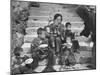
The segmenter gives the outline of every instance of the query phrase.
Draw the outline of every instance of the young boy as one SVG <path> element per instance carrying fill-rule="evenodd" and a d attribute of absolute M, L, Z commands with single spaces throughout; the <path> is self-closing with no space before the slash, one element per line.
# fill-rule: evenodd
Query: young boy
<path fill-rule="evenodd" d="M 65 37 L 69 35 L 73 38 L 71 39 L 74 39 L 74 35 L 71 31 L 71 24 L 72 23 L 68 22 L 65 24 L 66 29 L 65 32 Z"/>
<path fill-rule="evenodd" d="M 67 22 L 65 26 L 66 26 L 65 36 L 65 40 L 66 42 L 66 37 L 69 36 L 70 36 L 73 44 L 73 51 L 75 52 L 79 52 L 77 51 L 79 48 L 79 44 L 77 40 L 75 40 L 75 34 L 71 32 L 71 23 L 69 22 Z"/>
<path fill-rule="evenodd" d="M 32 48 L 33 46 L 32 52 L 34 52 L 39 45 L 42 44 L 48 44 L 48 39 L 46 38 L 46 34 L 45 29 L 41 28 L 40 27 L 37 31 L 38 37 L 33 40 L 32 43 Z"/>
<path fill-rule="evenodd" d="M 38 47 L 42 44 L 48 44 L 48 39 L 46 37 L 46 32 L 44 28 L 39 28 L 37 31 L 38 37 L 33 40 L 31 49 L 34 61 L 34 65 L 39 65 L 37 64 L 40 60 L 41 61 L 40 57 L 38 57 L 38 55 L 36 53 L 38 49 Z M 50 70 L 51 69 L 53 65 L 53 61 L 50 60 L 53 60 L 53 54 L 49 49 L 48 51 L 48 55 L 46 59 L 48 60 L 48 62 L 46 70 L 49 69 Z M 49 68 L 48 69 L 48 67 L 49 67 Z"/>

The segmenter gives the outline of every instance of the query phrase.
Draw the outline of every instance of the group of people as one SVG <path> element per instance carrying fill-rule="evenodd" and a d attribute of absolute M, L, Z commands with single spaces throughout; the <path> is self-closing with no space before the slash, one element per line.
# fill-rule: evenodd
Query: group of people
<path fill-rule="evenodd" d="M 12 60 L 11 67 L 12 73 L 13 75 L 17 74 L 30 73 L 35 73 L 34 69 L 39 65 L 41 65 L 42 64 L 39 64 L 40 61 L 44 61 L 46 59 L 47 64 L 43 63 L 42 65 L 48 65 L 44 71 L 41 72 L 47 72 L 56 71 L 53 68 L 54 65 L 60 65 L 69 66 L 77 64 L 75 58 L 74 53 L 80 53 L 79 48 L 80 47 L 78 42 L 75 38 L 76 34 L 71 31 L 71 24 L 70 22 L 66 22 L 65 25 L 63 23 L 62 25 L 63 17 L 61 14 L 55 14 L 53 19 L 53 23 L 49 25 L 44 27 L 45 28 L 39 28 L 37 29 L 37 33 L 38 37 L 35 38 L 31 43 L 31 51 L 28 53 L 29 55 L 22 56 L 23 52 L 23 49 L 21 47 L 24 42 L 23 43 L 24 37 L 25 33 L 26 34 L 25 30 L 26 26 L 26 21 L 28 20 L 28 16 L 29 14 L 28 10 L 24 9 L 17 15 L 16 14 L 18 13 L 15 13 L 13 17 L 16 19 L 13 19 L 17 28 L 11 28 L 13 29 L 17 29 L 15 33 L 14 30 L 12 33 L 14 34 L 12 39 L 14 39 L 12 45 L 13 45 L 12 52 L 12 57 L 11 62 Z M 96 34 L 95 30 L 96 32 L 95 27 L 96 27 L 95 20 L 94 13 L 86 11 L 83 7 L 82 7 L 77 10 L 78 15 L 83 19 L 85 27 L 83 31 L 79 34 L 82 35 L 83 35 L 87 37 L 90 35 L 92 35 L 92 40 L 94 43 L 94 45 L 92 49 L 93 50 L 92 54 L 93 52 L 93 67 L 96 67 L 96 48 L 95 50 L 96 44 Z M 27 59 L 31 59 L 32 60 L 31 63 L 26 62 Z M 43 46 L 44 45 L 46 46 Z"/>
<path fill-rule="evenodd" d="M 55 70 L 53 68 L 54 65 L 63 65 L 68 66 L 75 65 L 76 63 L 76 62 L 74 54 L 75 52 L 79 53 L 79 44 L 77 40 L 75 40 L 75 34 L 71 32 L 71 24 L 72 23 L 68 22 L 64 25 L 62 23 L 62 15 L 60 14 L 55 14 L 53 21 L 53 23 L 49 25 L 44 27 L 45 28 L 38 28 L 37 31 L 37 35 L 38 35 L 36 39 L 35 37 L 31 44 L 31 50 L 30 52 L 31 56 L 28 56 L 20 57 L 22 52 L 24 51 L 21 48 L 17 47 L 16 47 L 14 51 L 15 57 L 17 60 L 17 62 L 16 63 L 20 66 L 16 66 L 14 67 L 18 67 L 14 69 L 14 74 L 17 73 L 21 73 L 19 74 L 25 73 L 29 73 L 33 72 L 33 70 L 40 64 L 37 62 L 45 60 L 45 58 L 47 63 L 44 65 L 47 65 L 46 69 L 44 71 L 48 72 L 49 70 L 49 72 L 53 71 L 54 72 Z M 33 60 L 30 64 L 26 63 L 25 64 L 25 60 L 30 59 L 28 58 L 32 58 Z M 47 46 L 40 47 L 40 45 L 44 45 L 43 44 Z"/>

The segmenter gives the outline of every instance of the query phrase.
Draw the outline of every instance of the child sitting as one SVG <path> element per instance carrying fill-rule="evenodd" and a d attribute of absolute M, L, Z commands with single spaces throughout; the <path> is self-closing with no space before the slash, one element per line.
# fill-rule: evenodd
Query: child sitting
<path fill-rule="evenodd" d="M 20 57 L 22 50 L 23 52 L 22 48 L 18 47 L 15 48 L 13 54 L 14 52 L 14 56 L 12 58 L 12 65 L 15 69 L 16 67 L 16 66 L 20 65 L 22 62 L 21 57 Z"/>
<path fill-rule="evenodd" d="M 12 75 L 19 74 L 23 73 L 21 71 L 22 67 L 26 66 L 25 65 L 24 61 L 21 56 L 21 54 L 23 51 L 23 49 L 19 47 L 17 47 L 15 48 L 13 54 L 14 52 L 14 56 L 12 58 Z"/>
<path fill-rule="evenodd" d="M 73 50 L 74 44 L 72 40 L 72 37 L 69 35 L 67 35 L 65 40 L 67 41 L 63 44 L 61 51 L 61 57 L 62 55 L 61 60 L 62 64 L 65 65 L 70 66 L 71 65 L 75 65 L 76 61 L 74 55 L 74 51 Z"/>
<path fill-rule="evenodd" d="M 38 37 L 33 40 L 32 43 L 32 48 L 33 46 L 32 51 L 33 53 L 37 48 L 39 45 L 44 44 L 48 44 L 48 39 L 46 39 L 46 37 L 45 32 L 46 34 L 45 29 L 41 28 L 40 27 L 37 31 Z"/>
<path fill-rule="evenodd" d="M 32 66 L 33 60 L 31 57 L 26 56 L 22 57 L 23 51 L 23 49 L 19 47 L 17 47 L 15 48 L 13 54 L 14 52 L 14 57 L 12 59 L 12 75 L 18 74 L 29 73 L 27 72 L 32 72 L 32 68 L 29 66 Z"/>
<path fill-rule="evenodd" d="M 46 38 L 46 32 L 44 28 L 39 28 L 37 31 L 38 37 L 33 40 L 32 43 L 31 48 L 32 54 L 34 61 L 35 66 L 36 65 L 40 65 L 36 63 L 39 63 L 37 62 L 44 60 L 40 58 L 37 53 L 36 53 L 39 49 L 39 46 L 43 44 L 47 44 L 48 46 L 48 38 Z M 53 61 L 50 60 L 53 60 L 53 54 L 49 48 L 48 50 L 48 56 L 45 58 L 43 58 L 48 60 L 48 63 L 47 65 L 50 69 L 53 65 Z M 43 50 L 41 48 L 40 51 Z M 41 53 L 41 52 L 40 52 L 40 53 Z"/>

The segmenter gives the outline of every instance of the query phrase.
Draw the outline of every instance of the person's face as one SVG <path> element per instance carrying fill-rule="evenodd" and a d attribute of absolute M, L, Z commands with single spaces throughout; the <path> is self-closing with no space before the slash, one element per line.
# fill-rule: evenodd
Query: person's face
<path fill-rule="evenodd" d="M 67 29 L 70 30 L 71 30 L 71 25 L 68 25 Z"/>
<path fill-rule="evenodd" d="M 19 51 L 19 55 L 16 56 L 17 60 L 18 59 L 21 57 L 22 53 L 22 51 Z"/>
<path fill-rule="evenodd" d="M 67 43 L 71 42 L 71 38 L 69 37 L 67 37 L 66 40 Z"/>
<path fill-rule="evenodd" d="M 48 26 L 46 29 L 49 34 L 50 32 L 50 28 Z"/>
<path fill-rule="evenodd" d="M 38 35 L 40 39 L 41 38 L 45 38 L 46 37 L 45 32 L 46 31 L 42 31 L 42 33 Z"/>
<path fill-rule="evenodd" d="M 61 20 L 61 16 L 57 17 L 57 19 L 55 20 L 55 24 L 57 24 L 57 25 L 61 23 L 62 21 Z"/>

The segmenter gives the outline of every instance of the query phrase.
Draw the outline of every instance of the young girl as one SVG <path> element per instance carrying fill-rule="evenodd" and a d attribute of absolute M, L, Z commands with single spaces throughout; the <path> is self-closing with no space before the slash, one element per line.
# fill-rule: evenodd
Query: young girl
<path fill-rule="evenodd" d="M 74 55 L 74 51 L 73 50 L 74 44 L 72 40 L 72 36 L 68 35 L 67 35 L 65 40 L 67 41 L 62 45 L 61 52 L 62 56 L 61 54 L 62 58 L 61 56 L 61 61 L 63 65 L 67 65 L 68 66 L 77 64 L 76 63 L 76 61 Z"/>

